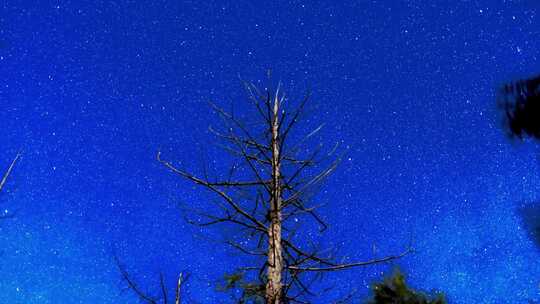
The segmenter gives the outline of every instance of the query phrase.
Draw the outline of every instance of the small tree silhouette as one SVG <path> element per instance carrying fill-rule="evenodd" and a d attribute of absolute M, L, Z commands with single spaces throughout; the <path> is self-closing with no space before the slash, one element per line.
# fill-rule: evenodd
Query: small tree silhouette
<path fill-rule="evenodd" d="M 374 284 L 372 288 L 373 292 L 373 299 L 367 302 L 367 304 L 444 304 L 447 303 L 442 294 L 437 294 L 431 299 L 427 294 L 410 289 L 406 284 L 404 275 L 400 271 L 396 270 L 392 277 L 387 278 L 382 282 Z"/>
<path fill-rule="evenodd" d="M 505 85 L 501 91 L 500 96 L 501 100 L 500 102 L 505 112 L 505 121 L 510 135 L 515 136 L 521 139 L 526 135 L 536 139 L 540 139 L 540 76 L 521 80 Z"/>

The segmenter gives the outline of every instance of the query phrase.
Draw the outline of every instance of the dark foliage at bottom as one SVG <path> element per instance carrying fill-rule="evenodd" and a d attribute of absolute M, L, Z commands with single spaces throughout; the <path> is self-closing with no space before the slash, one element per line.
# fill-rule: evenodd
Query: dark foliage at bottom
<path fill-rule="evenodd" d="M 392 277 L 386 278 L 383 282 L 374 284 L 373 287 L 373 299 L 366 302 L 369 304 L 446 304 L 447 302 L 442 294 L 437 294 L 432 297 L 428 296 L 427 294 L 410 289 L 406 284 L 405 279 L 402 273 L 397 270 Z"/>

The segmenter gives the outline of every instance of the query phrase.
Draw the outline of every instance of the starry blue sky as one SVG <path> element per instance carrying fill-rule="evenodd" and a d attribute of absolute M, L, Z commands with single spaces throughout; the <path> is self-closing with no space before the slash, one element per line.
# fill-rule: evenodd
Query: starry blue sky
<path fill-rule="evenodd" d="M 199 204 L 206 194 L 166 171 L 155 160 L 156 150 L 183 167 L 197 172 L 203 163 L 228 161 L 208 143 L 213 140 L 206 127 L 216 121 L 206 102 L 211 99 L 222 105 L 241 102 L 244 96 L 239 79 L 263 80 L 269 68 L 293 98 L 300 98 L 307 88 L 312 88 L 314 108 L 307 127 L 321 121 L 327 124 L 321 136 L 346 148 L 347 157 L 319 194 L 330 205 L 323 211 L 332 228 L 324 240 L 340 245 L 343 256 L 352 260 L 372 258 L 374 245 L 379 255 L 399 252 L 412 238 L 416 253 L 397 262 L 415 288 L 444 290 L 452 303 L 523 303 L 540 299 L 540 256 L 533 232 L 535 204 L 540 198 L 537 146 L 510 141 L 504 134 L 495 101 L 497 88 L 507 81 L 540 73 L 540 5 L 534 1 L 267 1 L 9 1 L 1 3 L 0 26 L 0 161 L 6 167 L 19 149 L 24 154 L 0 199 L 1 208 L 18 216 L 0 224 L 0 303 L 136 303 L 136 299 L 125 291 L 111 256 L 116 252 L 143 286 L 153 291 L 161 270 L 170 284 L 179 271 L 192 272 L 186 295 L 202 303 L 213 303 L 217 297 L 214 286 L 220 276 L 242 262 L 237 255 L 214 242 L 231 231 L 202 230 L 184 223 L 178 204 Z M 369 284 L 392 266 L 356 269 L 327 277 L 340 286 L 337 293 L 357 287 L 360 299 L 366 296 Z"/>

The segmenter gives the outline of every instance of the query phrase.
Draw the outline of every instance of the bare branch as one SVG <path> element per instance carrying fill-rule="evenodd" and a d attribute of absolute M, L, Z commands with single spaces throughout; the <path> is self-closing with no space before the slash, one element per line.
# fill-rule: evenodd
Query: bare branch
<path fill-rule="evenodd" d="M 20 151 L 15 157 L 10 164 L 10 165 L 5 173 L 2 178 L 0 182 L 0 191 L 2 190 L 7 180 L 7 179 L 11 173 L 16 163 L 19 159 L 21 155 Z"/>
<path fill-rule="evenodd" d="M 164 280 L 163 274 L 161 272 L 160 274 L 160 286 L 162 294 L 163 302 L 163 304 L 168 304 L 168 297 Z"/>
<path fill-rule="evenodd" d="M 175 304 L 181 304 L 181 289 L 183 282 L 183 273 L 180 273 L 178 279 L 176 287 L 175 298 Z"/>
<path fill-rule="evenodd" d="M 283 130 L 281 138 L 281 148 L 282 150 L 285 145 L 285 143 L 290 131 L 292 130 L 293 126 L 297 123 L 300 116 L 303 113 L 305 106 L 309 100 L 311 96 L 311 92 L 308 92 L 300 103 L 295 112 L 292 118 L 286 128 Z"/>
<path fill-rule="evenodd" d="M 266 252 L 262 251 L 255 251 L 249 250 L 245 248 L 241 245 L 237 243 L 230 241 L 228 241 L 224 242 L 232 247 L 237 249 L 243 253 L 250 255 L 259 256 L 266 256 L 267 254 Z"/>
<path fill-rule="evenodd" d="M 116 255 L 114 255 L 114 259 L 117 266 L 121 274 L 123 279 L 127 284 L 129 289 L 133 291 L 140 300 L 150 304 L 158 304 L 157 300 L 143 292 L 135 282 L 129 275 L 126 269 L 120 261 Z"/>
<path fill-rule="evenodd" d="M 288 269 L 298 271 L 306 271 L 323 272 L 341 270 L 355 267 L 371 265 L 387 262 L 401 258 L 412 252 L 412 248 L 408 248 L 408 249 L 399 255 L 387 256 L 383 258 L 377 259 L 373 259 L 368 261 L 351 263 L 347 264 L 341 264 L 332 266 L 324 267 L 304 267 L 290 266 Z"/>
<path fill-rule="evenodd" d="M 254 223 L 254 224 L 262 229 L 266 229 L 265 225 L 263 224 L 244 210 L 230 197 L 222 191 L 216 188 L 216 186 L 211 185 L 207 182 L 176 168 L 173 165 L 166 161 L 161 160 L 160 153 L 159 151 L 157 154 L 157 160 L 173 172 L 178 174 L 192 181 L 197 184 L 204 186 L 221 197 L 236 211 L 247 219 Z"/>

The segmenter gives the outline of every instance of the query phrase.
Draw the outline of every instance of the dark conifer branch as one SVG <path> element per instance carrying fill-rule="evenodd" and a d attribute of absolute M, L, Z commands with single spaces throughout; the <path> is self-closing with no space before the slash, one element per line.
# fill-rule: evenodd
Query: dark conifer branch
<path fill-rule="evenodd" d="M 499 94 L 500 104 L 504 110 L 506 127 L 510 135 L 515 136 L 521 139 L 526 135 L 536 139 L 540 139 L 540 75 L 527 79 L 518 81 L 505 85 Z"/>

